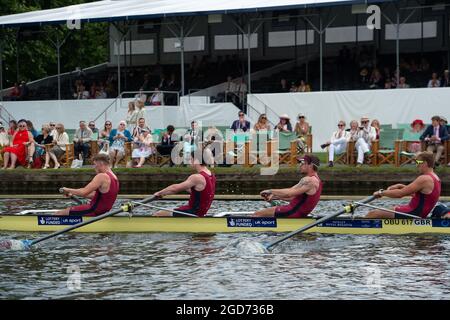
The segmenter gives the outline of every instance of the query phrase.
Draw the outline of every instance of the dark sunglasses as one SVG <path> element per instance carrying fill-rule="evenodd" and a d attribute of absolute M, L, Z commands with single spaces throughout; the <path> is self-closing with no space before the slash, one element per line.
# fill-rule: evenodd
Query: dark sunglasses
<path fill-rule="evenodd" d="M 107 126 L 111 126 L 113 124 L 109 123 L 104 124 Z"/>
<path fill-rule="evenodd" d="M 338 127 L 344 127 L 346 125 L 342 124 L 338 124 Z"/>
<path fill-rule="evenodd" d="M 367 123 L 369 123 L 369 121 L 361 121 L 362 124 Z"/>

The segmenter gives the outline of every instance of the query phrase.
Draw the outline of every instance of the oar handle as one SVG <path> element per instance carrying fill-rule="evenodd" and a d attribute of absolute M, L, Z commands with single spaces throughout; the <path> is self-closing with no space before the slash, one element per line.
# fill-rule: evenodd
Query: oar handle
<path fill-rule="evenodd" d="M 363 203 L 367 203 L 372 201 L 378 197 L 373 195 L 369 197 L 360 201 L 361 204 L 350 204 L 346 205 L 344 209 L 338 212 L 323 217 L 312 223 L 293 231 L 282 237 L 265 245 L 265 247 L 267 250 L 272 247 L 294 236 L 295 235 L 305 231 L 314 227 L 328 220 L 338 216 L 345 213 L 352 213 L 355 208 L 359 206 Z"/>
<path fill-rule="evenodd" d="M 70 199 L 71 199 L 76 202 L 76 203 L 82 205 L 80 204 L 84 204 L 84 202 L 80 199 L 77 197 L 72 195 L 71 197 L 70 195 Z M 59 188 L 59 193 L 64 194 L 64 190 L 63 188 Z"/>

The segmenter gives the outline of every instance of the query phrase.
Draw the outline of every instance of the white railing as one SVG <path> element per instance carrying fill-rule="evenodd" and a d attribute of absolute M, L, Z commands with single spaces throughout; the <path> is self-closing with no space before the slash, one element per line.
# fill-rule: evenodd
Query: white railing
<path fill-rule="evenodd" d="M 0 102 L 0 119 L 1 119 L 5 122 L 4 125 L 7 125 L 11 120 L 15 120 L 14 116 L 12 116 Z"/>

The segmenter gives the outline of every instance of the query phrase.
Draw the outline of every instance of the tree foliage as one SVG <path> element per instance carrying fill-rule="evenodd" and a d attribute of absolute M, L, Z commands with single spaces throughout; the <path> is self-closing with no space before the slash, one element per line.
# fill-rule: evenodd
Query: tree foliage
<path fill-rule="evenodd" d="M 3 87 L 8 87 L 21 80 L 29 81 L 57 74 L 57 53 L 55 45 L 58 41 L 65 41 L 61 48 L 60 56 L 61 60 L 61 73 L 71 71 L 78 67 L 84 68 L 108 61 L 108 23 L 83 23 L 80 30 L 69 30 L 66 25 L 30 26 L 0 29 L 0 44 L 3 50 Z M 0 15 L 6 15 L 61 7 L 93 1 L 83 0 L 0 0 Z"/>

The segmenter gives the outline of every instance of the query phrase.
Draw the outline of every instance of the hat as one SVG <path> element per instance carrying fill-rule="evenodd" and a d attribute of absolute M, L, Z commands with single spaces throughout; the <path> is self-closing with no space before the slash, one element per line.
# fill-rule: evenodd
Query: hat
<path fill-rule="evenodd" d="M 143 128 L 139 131 L 144 132 L 149 132 L 149 130 L 145 128 Z"/>
<path fill-rule="evenodd" d="M 361 119 L 362 120 L 367 120 L 368 122 L 369 118 L 370 117 L 365 116 L 362 116 Z"/>
<path fill-rule="evenodd" d="M 303 113 L 299 113 L 298 116 L 298 118 L 302 117 L 306 118 L 304 114 Z"/>
<path fill-rule="evenodd" d="M 440 115 L 440 120 L 446 122 L 444 123 L 448 123 L 447 119 L 445 117 L 441 116 Z"/>
<path fill-rule="evenodd" d="M 414 120 L 411 124 L 411 127 L 413 127 L 417 124 L 419 124 L 421 127 L 422 130 L 424 126 L 424 122 L 422 120 L 418 119 Z"/>
<path fill-rule="evenodd" d="M 286 119 L 290 120 L 290 117 L 286 114 L 282 114 L 278 117 L 281 119 Z"/>
<path fill-rule="evenodd" d="M 304 155 L 302 156 L 297 157 L 297 159 L 299 162 L 303 161 L 307 164 L 309 165 L 312 164 L 316 167 L 318 168 L 320 165 L 320 159 L 313 155 Z"/>

